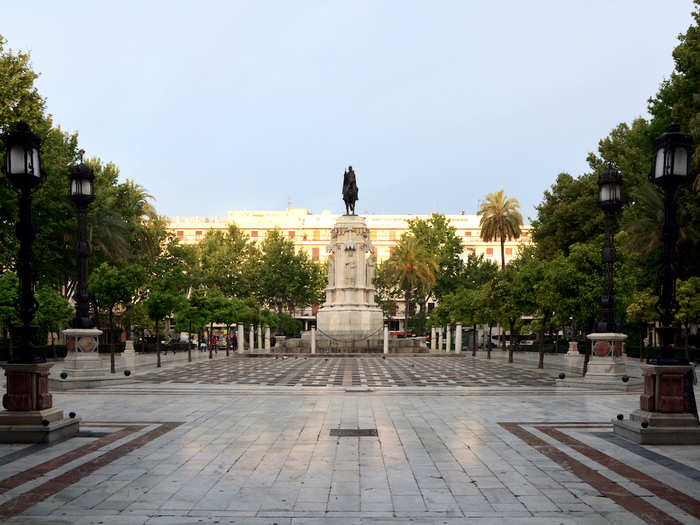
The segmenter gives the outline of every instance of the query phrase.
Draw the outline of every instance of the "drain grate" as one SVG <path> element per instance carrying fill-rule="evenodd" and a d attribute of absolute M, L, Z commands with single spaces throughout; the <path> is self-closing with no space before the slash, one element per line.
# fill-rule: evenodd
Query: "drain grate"
<path fill-rule="evenodd" d="M 330 429 L 330 436 L 345 437 L 367 437 L 378 436 L 377 429 Z"/>

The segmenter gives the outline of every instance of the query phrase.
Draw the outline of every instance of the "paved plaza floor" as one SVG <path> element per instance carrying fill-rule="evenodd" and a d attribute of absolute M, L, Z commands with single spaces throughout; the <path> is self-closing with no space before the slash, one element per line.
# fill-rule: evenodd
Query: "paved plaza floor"
<path fill-rule="evenodd" d="M 700 523 L 700 447 L 641 447 L 612 436 L 610 419 L 619 413 L 629 414 L 639 403 L 639 393 L 585 391 L 555 385 L 550 377 L 468 356 L 449 358 L 391 358 L 227 359 L 138 375 L 130 384 L 54 394 L 54 405 L 82 417 L 80 436 L 54 445 L 0 445 L 0 522 L 28 524 L 302 524 L 523 524 Z"/>

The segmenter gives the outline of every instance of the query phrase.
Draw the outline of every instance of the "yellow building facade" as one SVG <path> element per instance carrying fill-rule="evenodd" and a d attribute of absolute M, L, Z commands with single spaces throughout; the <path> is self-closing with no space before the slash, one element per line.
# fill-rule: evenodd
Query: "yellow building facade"
<path fill-rule="evenodd" d="M 327 210 L 315 214 L 303 208 L 290 208 L 282 211 L 268 210 L 249 210 L 231 211 L 224 217 L 174 217 L 169 219 L 169 230 L 185 244 L 196 244 L 211 230 L 227 230 L 230 224 L 235 224 L 253 240 L 262 240 L 268 231 L 276 229 L 293 242 L 297 251 L 306 251 L 311 258 L 324 263 L 328 256 L 326 247 L 330 239 L 330 233 L 338 216 Z M 371 232 L 371 239 L 376 249 L 379 263 L 389 258 L 396 243 L 408 229 L 407 219 L 428 219 L 430 215 L 401 214 L 403 215 L 365 214 L 367 225 Z M 464 258 L 470 253 L 483 256 L 501 265 L 500 242 L 485 242 L 480 239 L 479 215 L 445 215 L 451 225 L 455 227 L 457 235 L 462 239 Z M 530 243 L 530 225 L 523 225 L 521 239 L 506 241 L 505 246 L 505 257 L 506 263 L 517 255 L 518 249 L 521 245 Z"/>

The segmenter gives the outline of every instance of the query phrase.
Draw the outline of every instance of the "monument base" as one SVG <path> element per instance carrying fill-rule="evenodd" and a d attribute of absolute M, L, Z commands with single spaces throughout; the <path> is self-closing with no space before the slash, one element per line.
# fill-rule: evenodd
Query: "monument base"
<path fill-rule="evenodd" d="M 51 443 L 63 440 L 78 435 L 80 418 L 64 418 L 62 410 L 55 408 L 32 411 L 0 411 L 0 443 Z M 45 426 L 44 422 L 49 422 Z"/>

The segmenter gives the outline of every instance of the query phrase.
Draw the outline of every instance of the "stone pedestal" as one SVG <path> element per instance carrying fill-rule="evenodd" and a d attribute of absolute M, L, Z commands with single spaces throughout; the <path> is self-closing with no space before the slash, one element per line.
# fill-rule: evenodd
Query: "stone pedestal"
<path fill-rule="evenodd" d="M 613 427 L 615 434 L 640 444 L 664 444 L 675 445 L 700 444 L 700 426 L 696 414 L 690 412 L 694 407 L 693 389 L 689 373 L 692 369 L 692 365 L 641 365 L 644 382 L 644 391 L 640 398 L 640 409 L 632 413 L 628 420 L 613 420 Z M 647 428 L 642 427 L 643 422 L 647 422 Z"/>
<path fill-rule="evenodd" d="M 56 441 L 77 435 L 79 428 L 79 418 L 65 419 L 61 410 L 52 406 L 52 397 L 48 390 L 48 375 L 53 363 L 42 363 L 38 364 L 6 364 L 0 365 L 5 371 L 7 382 L 7 391 L 3 397 L 3 405 L 7 410 L 0 412 L 0 443 L 44 443 Z"/>
<path fill-rule="evenodd" d="M 245 341 L 244 326 L 241 322 L 237 326 L 237 335 L 238 353 L 244 353 L 245 351 Z"/>
<path fill-rule="evenodd" d="M 442 327 L 438 327 L 438 349 L 437 347 L 438 352 L 442 352 L 443 348 L 443 329 Z"/>
<path fill-rule="evenodd" d="M 600 384 L 611 383 L 619 384 L 626 371 L 626 365 L 624 359 L 620 356 L 615 354 L 616 343 L 621 342 L 628 337 L 624 334 L 614 333 L 595 333 L 587 335 L 587 338 L 592 341 L 594 345 L 592 354 L 588 364 L 586 375 L 584 377 L 584 382 Z"/>
<path fill-rule="evenodd" d="M 567 355 L 575 355 L 577 356 L 581 354 L 579 354 L 576 341 L 570 341 L 568 344 L 568 350 Z"/>
<path fill-rule="evenodd" d="M 249 329 L 249 351 L 253 352 L 255 348 L 255 339 L 254 328 L 252 324 Z"/>
<path fill-rule="evenodd" d="M 270 353 L 271 347 L 271 335 L 270 328 L 267 324 L 265 327 L 264 336 L 264 346 L 266 351 Z"/>
<path fill-rule="evenodd" d="M 257 325 L 257 340 L 258 350 L 261 351 L 263 350 L 262 333 L 262 329 L 261 325 Z"/>
<path fill-rule="evenodd" d="M 436 331 L 435 327 L 431 327 L 431 334 L 430 349 L 433 351 L 437 350 L 436 349 L 436 342 L 437 344 L 436 337 Z"/>
<path fill-rule="evenodd" d="M 447 324 L 446 328 L 445 343 L 445 352 L 448 353 L 451 351 L 451 326 Z"/>
<path fill-rule="evenodd" d="M 456 354 L 460 354 L 462 349 L 462 325 L 463 324 L 459 323 L 456 325 L 455 334 L 455 352 Z"/>
<path fill-rule="evenodd" d="M 123 353 L 123 360 L 125 369 L 129 370 L 134 373 L 136 366 L 136 355 L 134 346 L 133 341 L 127 340 L 125 343 L 125 349 Z"/>
<path fill-rule="evenodd" d="M 388 355 L 389 351 L 389 333 L 388 326 L 385 325 L 383 331 L 383 353 Z"/>
<path fill-rule="evenodd" d="M 316 352 L 316 328 L 312 326 L 311 333 L 311 354 L 315 354 Z"/>
<path fill-rule="evenodd" d="M 320 351 L 365 352 L 380 352 L 382 348 L 383 313 L 374 300 L 374 280 L 376 267 L 375 252 L 364 217 L 344 215 L 338 218 L 334 227 L 331 231 L 331 239 L 327 248 L 330 255 L 328 261 L 328 285 L 326 289 L 326 300 L 317 313 L 318 343 Z"/>
<path fill-rule="evenodd" d="M 63 331 L 63 334 L 69 337 L 73 342 L 68 344 L 73 348 L 67 355 L 63 364 L 63 369 L 68 375 L 68 379 L 102 378 L 110 374 L 109 368 L 102 366 L 100 357 L 98 352 L 99 336 L 103 333 L 100 329 L 67 329 Z"/>

